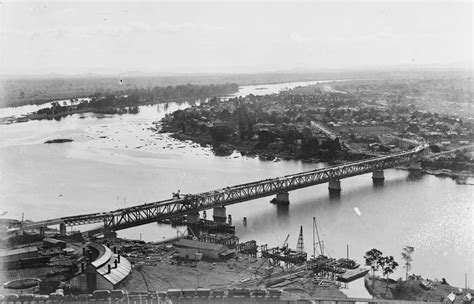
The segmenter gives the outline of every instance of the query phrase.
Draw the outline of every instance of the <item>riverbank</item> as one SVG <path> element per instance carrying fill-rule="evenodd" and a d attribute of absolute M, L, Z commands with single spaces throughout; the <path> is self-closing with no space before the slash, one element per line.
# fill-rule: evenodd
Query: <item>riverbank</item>
<path fill-rule="evenodd" d="M 474 290 L 472 289 L 465 290 L 457 287 L 451 286 L 445 281 L 441 281 L 425 279 L 419 276 L 413 277 L 406 281 L 401 280 L 396 281 L 388 278 L 388 285 L 386 279 L 375 277 L 375 281 L 372 280 L 372 276 L 366 275 L 364 279 L 364 283 L 366 288 L 371 295 L 376 298 L 394 300 L 422 301 L 435 302 L 442 302 L 449 294 L 454 293 L 456 296 L 454 303 L 462 303 L 462 297 L 468 293 L 473 294 Z"/>
<path fill-rule="evenodd" d="M 273 161 L 277 162 L 283 160 L 300 160 L 307 163 L 313 163 L 328 162 L 332 164 L 337 164 L 369 158 L 372 156 L 361 153 L 355 153 L 348 151 L 338 151 L 337 155 L 327 156 L 323 155 L 319 158 L 315 157 L 301 157 L 291 149 L 259 149 L 255 147 L 255 142 L 251 140 L 236 140 L 231 142 L 221 143 L 214 143 L 208 134 L 202 134 L 198 136 L 194 136 L 175 130 L 177 132 L 170 132 L 171 130 L 165 127 L 159 130 L 163 133 L 171 133 L 171 137 L 181 141 L 191 141 L 205 147 L 211 146 L 215 156 L 228 156 L 232 154 L 236 151 L 240 153 L 242 156 L 257 157 L 261 160 L 268 161 Z"/>

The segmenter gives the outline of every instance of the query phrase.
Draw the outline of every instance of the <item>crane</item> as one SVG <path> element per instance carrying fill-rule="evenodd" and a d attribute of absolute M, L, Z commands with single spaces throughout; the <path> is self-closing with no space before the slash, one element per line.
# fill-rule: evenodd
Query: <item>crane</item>
<path fill-rule="evenodd" d="M 320 255 L 323 255 L 324 257 L 324 245 L 323 241 L 320 240 L 318 229 L 315 216 L 314 218 L 313 216 L 313 258 L 316 258 L 315 253 L 315 245 L 319 244 L 320 250 Z M 316 244 L 314 237 L 315 237 L 314 232 L 316 232 L 316 233 L 318 241 Z"/>
<path fill-rule="evenodd" d="M 288 234 L 282 246 L 281 245 L 281 250 L 286 250 L 289 237 L 290 237 L 290 234 Z"/>

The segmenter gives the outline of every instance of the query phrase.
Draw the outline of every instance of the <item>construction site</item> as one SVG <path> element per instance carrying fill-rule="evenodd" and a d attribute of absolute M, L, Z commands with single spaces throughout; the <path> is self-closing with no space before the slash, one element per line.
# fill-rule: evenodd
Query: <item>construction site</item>
<path fill-rule="evenodd" d="M 341 289 L 344 283 L 364 276 L 368 270 L 360 270 L 354 261 L 346 259 L 332 259 L 324 256 L 323 242 L 319 238 L 314 218 L 313 239 L 318 238 L 313 244 L 320 251 L 318 256 L 309 260 L 303 246 L 303 227 L 300 228 L 296 249 L 291 249 L 288 243 L 289 233 L 281 246 L 270 247 L 266 244 L 258 244 L 254 240 L 241 242 L 235 232 L 231 217 L 214 217 L 213 221 L 190 215 L 168 222 L 179 230 L 177 238 L 168 242 L 158 243 L 123 239 L 112 236 L 91 238 L 84 238 L 81 234 L 61 235 L 54 228 L 47 231 L 25 231 L 22 236 L 9 239 L 16 244 L 1 252 L 4 293 L 12 297 L 16 294 L 24 294 L 53 297 L 65 296 L 78 297 L 88 295 L 92 297 L 97 290 L 120 290 L 126 293 L 147 293 L 166 292 L 172 295 L 174 290 L 179 290 L 180 297 L 185 297 L 184 290 L 189 294 L 204 289 L 215 295 L 262 298 L 266 296 L 276 299 L 308 299 L 317 297 L 346 298 Z"/>

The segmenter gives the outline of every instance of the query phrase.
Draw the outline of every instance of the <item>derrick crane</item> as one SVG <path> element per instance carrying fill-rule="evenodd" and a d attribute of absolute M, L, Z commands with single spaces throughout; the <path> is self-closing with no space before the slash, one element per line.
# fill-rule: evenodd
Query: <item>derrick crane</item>
<path fill-rule="evenodd" d="M 299 252 L 304 252 L 304 248 L 303 235 L 303 226 L 300 226 L 300 231 L 297 244 L 297 249 L 295 249 Z"/>
<path fill-rule="evenodd" d="M 287 248 L 287 243 L 290 236 L 290 234 L 288 234 L 282 246 L 281 247 L 282 250 L 286 250 Z"/>
<path fill-rule="evenodd" d="M 320 251 L 320 255 L 323 255 L 324 257 L 324 245 L 323 241 L 320 240 L 318 229 L 315 217 L 313 217 L 313 258 L 316 258 L 315 251 L 315 246 L 318 245 L 319 245 Z M 315 237 L 314 232 L 316 232 L 318 242 L 315 242 L 314 235 Z"/>

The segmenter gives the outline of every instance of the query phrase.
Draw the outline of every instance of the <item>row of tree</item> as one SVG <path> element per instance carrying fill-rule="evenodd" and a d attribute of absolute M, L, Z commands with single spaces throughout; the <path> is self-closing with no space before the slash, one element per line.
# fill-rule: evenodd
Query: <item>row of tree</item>
<path fill-rule="evenodd" d="M 369 251 L 367 251 L 364 257 L 366 266 L 369 266 L 372 271 L 372 288 L 374 288 L 375 280 L 375 272 L 381 270 L 383 275 L 386 279 L 386 293 L 388 286 L 388 279 L 390 274 L 392 274 L 399 265 L 395 260 L 393 256 L 384 256 L 380 250 L 374 248 Z M 408 246 L 403 248 L 401 255 L 404 262 L 404 267 L 406 270 L 406 281 L 408 278 L 408 273 L 411 269 L 412 255 L 414 252 L 414 247 Z"/>

